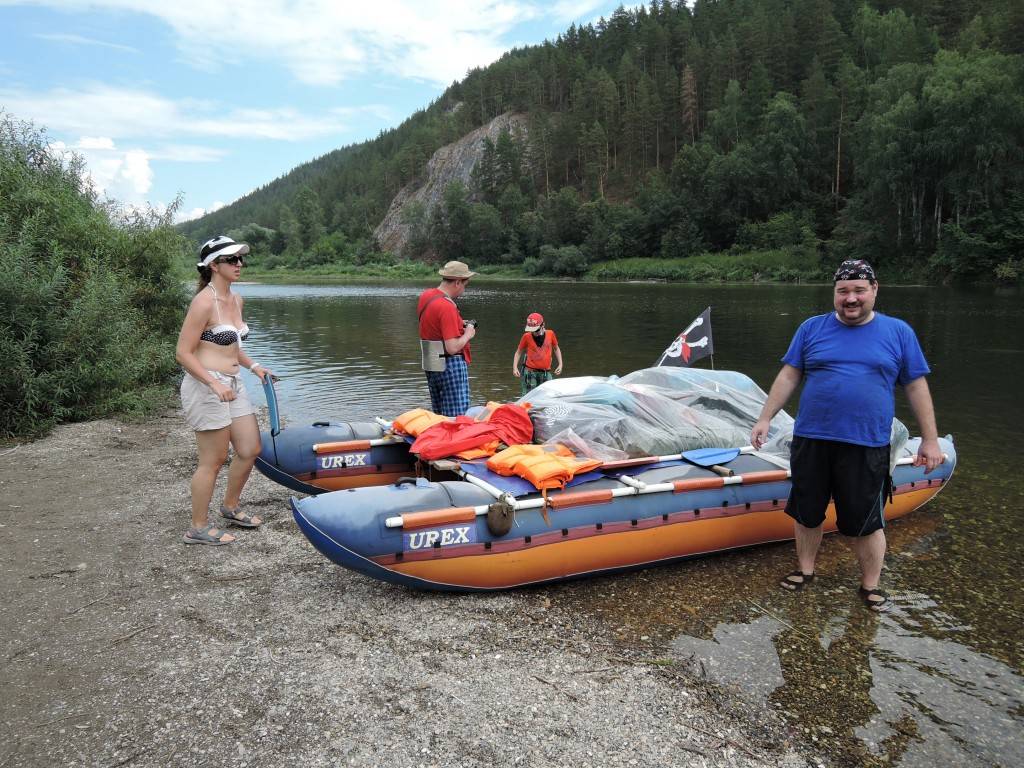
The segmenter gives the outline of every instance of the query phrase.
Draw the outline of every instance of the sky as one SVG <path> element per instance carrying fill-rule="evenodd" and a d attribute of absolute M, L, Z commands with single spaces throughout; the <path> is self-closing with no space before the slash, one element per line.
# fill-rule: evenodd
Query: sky
<path fill-rule="evenodd" d="M 337 148 L 375 137 L 430 103 L 471 68 L 487 66 L 509 49 L 553 39 L 572 23 L 583 24 L 610 17 L 620 3 L 597 0 L 299 0 L 235 0 L 0 0 L 0 110 L 44 130 L 53 148 L 83 156 L 91 183 L 103 196 L 131 206 L 163 209 L 181 195 L 176 221 L 197 217 L 231 202 L 301 164 Z"/>

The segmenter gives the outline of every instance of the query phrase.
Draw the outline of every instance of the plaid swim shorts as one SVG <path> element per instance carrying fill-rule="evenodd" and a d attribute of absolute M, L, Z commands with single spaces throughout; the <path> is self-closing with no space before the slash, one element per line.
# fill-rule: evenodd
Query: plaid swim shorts
<path fill-rule="evenodd" d="M 468 367 L 464 358 L 460 355 L 446 357 L 446 369 L 442 372 L 425 372 L 431 399 L 432 409 L 437 414 L 453 417 L 464 414 L 469 407 L 469 394 Z"/>

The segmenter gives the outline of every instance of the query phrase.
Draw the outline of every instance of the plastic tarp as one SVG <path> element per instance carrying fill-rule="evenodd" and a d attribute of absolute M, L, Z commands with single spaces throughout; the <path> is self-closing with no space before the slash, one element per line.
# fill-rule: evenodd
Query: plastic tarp
<path fill-rule="evenodd" d="M 639 370 L 622 377 L 583 377 L 556 379 L 545 383 L 526 394 L 519 402 L 530 403 L 536 442 L 554 442 L 559 434 L 568 430 L 597 451 L 608 449 L 624 452 L 632 457 L 668 455 L 701 448 L 743 447 L 749 444 L 751 430 L 767 398 L 766 394 L 752 379 L 738 372 L 662 366 Z M 794 421 L 785 411 L 780 411 L 771 422 L 768 442 L 760 451 L 788 461 Z M 895 420 L 893 426 L 892 454 L 896 457 L 909 436 L 906 426 Z"/>

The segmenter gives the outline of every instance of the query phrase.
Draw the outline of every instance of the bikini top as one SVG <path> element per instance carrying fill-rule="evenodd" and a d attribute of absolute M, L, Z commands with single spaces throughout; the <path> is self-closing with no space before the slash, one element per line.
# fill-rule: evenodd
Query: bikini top
<path fill-rule="evenodd" d="M 223 323 L 220 313 L 218 296 L 212 284 L 208 285 L 215 298 L 215 306 L 219 323 L 204 330 L 200 336 L 200 340 L 223 346 L 228 346 L 236 343 L 240 344 L 249 336 L 249 327 L 243 322 L 239 328 L 229 324 Z"/>

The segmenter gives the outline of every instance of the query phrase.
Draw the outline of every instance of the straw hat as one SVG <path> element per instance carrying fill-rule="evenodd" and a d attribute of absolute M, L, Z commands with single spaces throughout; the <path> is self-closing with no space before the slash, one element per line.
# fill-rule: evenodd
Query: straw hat
<path fill-rule="evenodd" d="M 450 279 L 468 279 L 479 274 L 470 270 L 466 263 L 459 261 L 448 261 L 438 272 L 441 276 Z"/>

